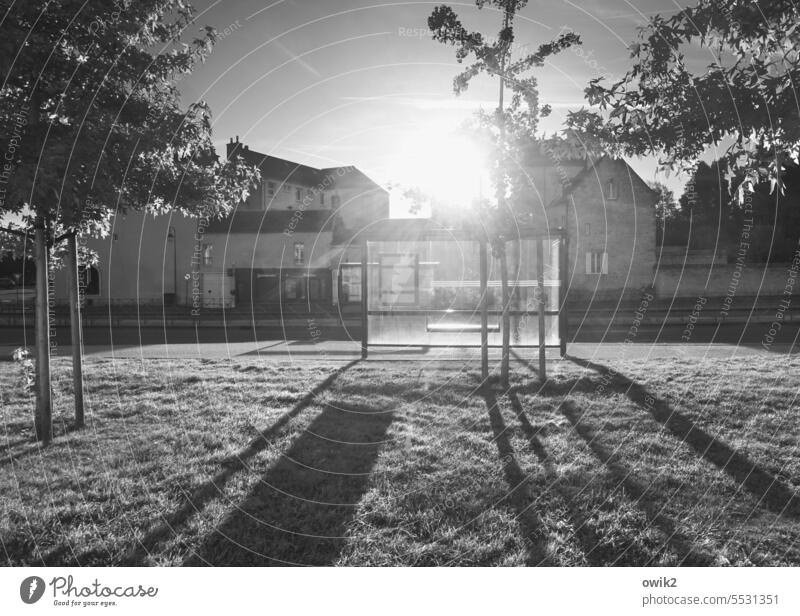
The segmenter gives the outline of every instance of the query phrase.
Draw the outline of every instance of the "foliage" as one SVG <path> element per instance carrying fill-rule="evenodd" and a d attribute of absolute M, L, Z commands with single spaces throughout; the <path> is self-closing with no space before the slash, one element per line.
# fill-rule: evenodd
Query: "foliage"
<path fill-rule="evenodd" d="M 0 218 L 12 216 L 20 227 L 29 227 L 34 217 L 44 218 L 52 238 L 71 229 L 92 235 L 104 235 L 111 214 L 127 208 L 146 209 L 156 214 L 175 209 L 188 214 L 219 215 L 244 197 L 258 172 L 237 161 L 219 161 L 212 146 L 210 109 L 200 100 L 182 110 L 176 82 L 206 58 L 215 40 L 215 30 L 206 26 L 189 44 L 181 40 L 193 22 L 193 8 L 183 0 L 118 0 L 106 3 L 65 0 L 60 2 L 0 0 L 0 8 L 5 16 L 0 29 L 0 67 L 5 79 L 0 92 L 0 133 L 6 137 L 3 193 L 0 200 Z"/>
<path fill-rule="evenodd" d="M 797 166 L 800 149 L 800 116 L 795 85 L 800 77 L 800 10 L 794 0 L 700 0 L 696 6 L 689 7 L 668 18 L 657 15 L 641 30 L 637 42 L 629 47 L 633 66 L 621 80 L 607 86 L 600 77 L 592 80 L 585 93 L 589 104 L 597 105 L 604 114 L 584 109 L 569 114 L 568 125 L 604 145 L 609 151 L 631 155 L 661 153 L 663 166 L 687 169 L 710 147 L 731 143 L 723 157 L 730 175 L 738 174 L 739 196 L 765 178 L 774 186 L 787 166 Z M 698 46 L 714 56 L 714 61 L 700 74 L 687 67 L 685 50 Z"/>
<path fill-rule="evenodd" d="M 472 80 L 480 74 L 501 78 L 501 97 L 497 109 L 492 113 L 481 110 L 476 115 L 475 128 L 490 155 L 491 174 L 495 189 L 495 203 L 482 205 L 484 219 L 491 225 L 490 234 L 500 238 L 511 231 L 521 212 L 515 210 L 513 198 L 510 207 L 506 205 L 508 199 L 523 188 L 529 181 L 519 169 L 526 152 L 535 140 L 539 118 L 550 114 L 550 107 L 540 102 L 537 80 L 531 73 L 532 69 L 541 67 L 549 57 L 580 42 L 576 34 L 569 32 L 561 34 L 556 40 L 540 45 L 537 51 L 516 59 L 512 55 L 514 39 L 513 23 L 516 14 L 527 5 L 527 0 L 475 0 L 479 10 L 490 5 L 504 12 L 503 26 L 492 41 L 479 32 L 467 30 L 450 6 L 437 6 L 427 21 L 435 40 L 456 47 L 456 61 L 472 60 L 468 67 L 454 78 L 453 87 L 455 93 L 460 94 L 467 90 Z M 512 93 L 507 106 L 503 105 L 502 91 L 507 87 Z"/>
<path fill-rule="evenodd" d="M 12 360 L 18 364 L 22 374 L 21 382 L 23 391 L 30 393 L 34 391 L 35 383 L 35 371 L 34 364 L 28 349 L 21 347 L 14 350 L 12 354 Z"/>
<path fill-rule="evenodd" d="M 709 165 L 702 161 L 697 165 L 679 201 L 681 211 L 687 219 L 690 216 L 699 223 L 717 226 L 725 223 L 731 214 L 732 200 L 729 189 L 729 183 L 726 177 L 725 160 L 718 160 Z"/>

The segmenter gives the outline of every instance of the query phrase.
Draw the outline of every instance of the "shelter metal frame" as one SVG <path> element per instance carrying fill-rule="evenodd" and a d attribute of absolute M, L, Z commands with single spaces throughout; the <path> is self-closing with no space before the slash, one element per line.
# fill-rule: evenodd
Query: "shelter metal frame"
<path fill-rule="evenodd" d="M 566 355 L 568 326 L 566 305 L 568 249 L 568 239 L 564 230 L 560 229 L 553 233 L 543 234 L 537 230 L 521 228 L 513 240 L 534 240 L 536 244 L 536 278 L 539 297 L 536 310 L 508 310 L 509 317 L 538 317 L 538 344 L 511 344 L 512 348 L 538 348 L 539 372 L 543 379 L 546 374 L 546 348 L 559 348 L 561 358 Z M 478 243 L 480 278 L 480 344 L 409 344 L 421 348 L 480 348 L 482 376 L 487 379 L 489 368 L 488 349 L 501 347 L 497 344 L 489 345 L 489 316 L 502 316 L 502 310 L 488 310 L 488 252 L 491 248 L 487 238 L 462 231 L 440 228 L 427 228 L 412 241 L 473 241 Z M 385 230 L 381 233 L 365 233 L 361 239 L 361 357 L 367 360 L 370 347 L 397 346 L 396 344 L 370 343 L 369 338 L 369 317 L 390 315 L 401 316 L 426 316 L 457 313 L 474 315 L 476 310 L 428 309 L 377 310 L 369 308 L 369 277 L 368 242 L 398 240 Z M 559 239 L 558 264 L 558 310 L 544 310 L 544 242 Z M 558 344 L 546 343 L 545 316 L 558 316 Z"/>

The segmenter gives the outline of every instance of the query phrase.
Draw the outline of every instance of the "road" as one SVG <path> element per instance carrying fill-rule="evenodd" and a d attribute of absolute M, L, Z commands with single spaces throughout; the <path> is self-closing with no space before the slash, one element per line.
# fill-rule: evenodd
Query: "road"
<path fill-rule="evenodd" d="M 118 327 L 113 328 L 86 328 L 84 339 L 86 356 L 106 358 L 196 358 L 219 359 L 229 358 L 250 359 L 266 358 L 290 360 L 315 360 L 348 361 L 360 357 L 360 340 L 348 338 L 347 332 L 333 331 L 336 339 L 326 339 L 325 331 L 318 339 L 310 339 L 307 331 L 284 331 L 280 328 L 259 329 L 255 333 L 249 328 L 173 328 L 168 330 L 153 328 Z M 710 339 L 715 331 L 695 331 L 694 342 L 680 342 L 680 333 L 645 331 L 630 340 L 632 344 L 623 344 L 626 332 L 583 332 L 581 341 L 569 343 L 568 353 L 583 357 L 611 360 L 615 358 L 650 359 L 673 357 L 732 357 L 769 353 L 796 353 L 798 328 L 784 328 L 773 344 L 763 345 L 764 325 L 760 325 L 742 335 L 724 331 L 718 332 L 714 342 L 699 342 Z M 456 349 L 384 348 L 370 348 L 370 359 L 438 360 L 479 358 L 477 349 Z M 7 359 L 15 348 L 26 345 L 33 349 L 33 332 L 0 327 L 0 358 Z M 70 355 L 69 330 L 59 329 L 52 349 L 55 356 Z M 519 350 L 521 356 L 532 359 L 536 356 L 536 349 Z M 548 357 L 558 357 L 558 349 L 548 349 Z M 497 357 L 498 349 L 491 349 L 492 357 Z"/>

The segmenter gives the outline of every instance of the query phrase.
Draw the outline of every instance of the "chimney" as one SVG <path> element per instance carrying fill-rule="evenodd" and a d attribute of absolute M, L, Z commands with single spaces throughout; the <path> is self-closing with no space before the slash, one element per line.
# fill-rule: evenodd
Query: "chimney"
<path fill-rule="evenodd" d="M 227 158 L 230 159 L 234 156 L 240 153 L 241 145 L 237 134 L 235 141 L 231 137 L 230 142 L 226 145 L 227 154 Z"/>

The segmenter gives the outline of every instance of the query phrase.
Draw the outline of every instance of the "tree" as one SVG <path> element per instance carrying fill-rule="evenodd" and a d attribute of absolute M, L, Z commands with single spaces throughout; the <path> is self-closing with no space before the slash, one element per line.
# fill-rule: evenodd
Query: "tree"
<path fill-rule="evenodd" d="M 569 114 L 568 125 L 603 144 L 610 151 L 632 155 L 661 153 L 663 166 L 688 170 L 709 147 L 728 146 L 723 156 L 729 176 L 737 175 L 740 194 L 766 178 L 775 186 L 786 168 L 798 165 L 800 154 L 800 115 L 796 87 L 800 77 L 800 9 L 794 0 L 700 0 L 696 6 L 688 7 L 669 18 L 655 15 L 630 47 L 633 66 L 620 81 L 607 86 L 601 77 L 592 80 L 585 92 L 589 104 L 598 105 L 603 114 L 585 109 Z M 714 61 L 701 73 L 688 69 L 684 53 L 691 46 L 699 46 L 714 55 Z"/>
<path fill-rule="evenodd" d="M 502 359 L 501 376 L 504 386 L 508 385 L 510 349 L 510 303 L 506 244 L 514 239 L 517 216 L 524 213 L 514 197 L 525 183 L 524 175 L 518 171 L 524 152 L 536 138 L 536 132 L 540 118 L 549 114 L 549 106 L 540 104 L 537 81 L 530 71 L 543 65 L 547 58 L 579 42 L 578 36 L 570 32 L 563 33 L 556 40 L 541 45 L 536 52 L 517 59 L 512 56 L 514 37 L 514 20 L 518 12 L 527 5 L 527 0 L 475 0 L 479 9 L 489 6 L 503 12 L 502 27 L 493 41 L 485 38 L 481 33 L 467 30 L 451 7 L 444 5 L 436 7 L 427 21 L 435 41 L 455 46 L 457 62 L 461 63 L 468 58 L 475 60 L 465 70 L 454 78 L 453 89 L 457 95 L 467 90 L 472 80 L 482 74 L 499 78 L 498 106 L 492 115 L 482 110 L 475 115 L 482 138 L 490 150 L 491 171 L 495 192 L 494 202 L 481 204 L 493 251 L 501 266 L 502 308 Z M 506 107 L 505 89 L 510 89 L 511 98 Z"/>
<path fill-rule="evenodd" d="M 202 100 L 181 108 L 176 81 L 208 56 L 216 37 L 213 28 L 206 27 L 187 44 L 181 39 L 193 23 L 193 9 L 184 0 L 116 0 L 106 3 L 65 0 L 60 2 L 0 0 L 4 18 L 0 27 L 0 67 L 4 80 L 0 92 L 0 133 L 7 138 L 0 196 L 0 218 L 12 218 L 15 231 L 34 238 L 37 278 L 36 327 L 37 345 L 36 437 L 48 442 L 51 437 L 48 328 L 48 267 L 54 246 L 62 239 L 78 234 L 105 235 L 113 213 L 130 208 L 159 213 L 178 211 L 190 215 L 217 216 L 245 197 L 258 172 L 239 161 L 220 161 L 212 148 L 210 110 Z"/>
<path fill-rule="evenodd" d="M 729 183 L 726 177 L 726 164 L 724 160 L 717 160 L 709 164 L 703 161 L 696 166 L 690 179 L 687 183 L 683 194 L 679 200 L 680 207 L 687 217 L 690 216 L 697 223 L 720 228 L 727 228 L 731 207 L 731 198 Z"/>
<path fill-rule="evenodd" d="M 657 236 L 656 245 L 662 245 L 664 237 L 665 229 L 669 226 L 671 222 L 677 219 L 679 215 L 678 203 L 675 199 L 673 191 L 664 184 L 659 182 L 652 182 L 648 184 L 659 196 L 658 200 L 655 206 L 656 230 Z"/>

